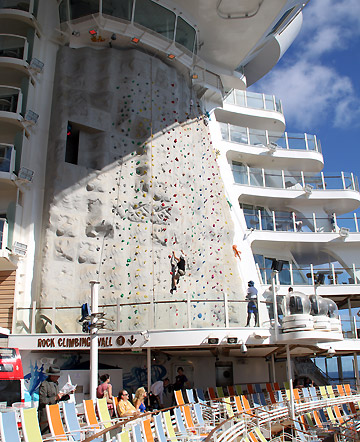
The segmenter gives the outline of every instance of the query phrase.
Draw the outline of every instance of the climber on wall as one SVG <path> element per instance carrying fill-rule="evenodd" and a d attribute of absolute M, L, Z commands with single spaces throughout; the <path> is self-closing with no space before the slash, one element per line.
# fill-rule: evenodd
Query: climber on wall
<path fill-rule="evenodd" d="M 171 266 L 172 282 L 170 292 L 172 295 L 174 290 L 177 290 L 177 286 L 179 281 L 180 276 L 184 276 L 185 274 L 185 268 L 186 264 L 185 259 L 184 252 L 181 250 L 180 258 L 176 257 L 174 250 L 172 253 L 171 260 Z"/>

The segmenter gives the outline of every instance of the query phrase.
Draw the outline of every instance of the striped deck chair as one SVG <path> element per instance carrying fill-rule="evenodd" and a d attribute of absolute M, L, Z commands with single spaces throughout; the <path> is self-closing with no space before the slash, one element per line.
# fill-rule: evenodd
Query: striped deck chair
<path fill-rule="evenodd" d="M 277 402 L 274 392 L 272 390 L 268 391 L 268 393 L 269 399 L 271 404 L 273 405 L 277 404 Z"/>
<path fill-rule="evenodd" d="M 243 413 L 244 411 L 244 410 L 241 400 L 240 396 L 235 396 L 235 406 L 238 414 L 239 413 Z"/>
<path fill-rule="evenodd" d="M 302 394 L 305 401 L 306 402 L 310 401 L 310 395 L 309 391 L 307 387 L 303 387 L 302 390 Z"/>
<path fill-rule="evenodd" d="M 97 410 L 100 421 L 103 424 L 104 428 L 108 428 L 112 426 L 114 423 L 111 418 L 109 412 L 106 398 L 101 398 L 103 399 L 97 399 Z"/>
<path fill-rule="evenodd" d="M 326 386 L 319 386 L 319 389 L 321 397 L 326 399 L 327 397 L 328 399 L 328 395 L 327 391 Z"/>
<path fill-rule="evenodd" d="M 130 435 L 129 430 L 122 430 L 121 432 L 116 435 L 117 441 L 118 442 L 130 442 Z"/>
<path fill-rule="evenodd" d="M 290 387 L 290 386 L 289 382 L 285 381 L 284 383 L 283 381 L 284 389 L 289 389 Z"/>
<path fill-rule="evenodd" d="M 240 396 L 243 394 L 242 387 L 240 385 L 236 385 L 235 388 L 237 395 Z"/>
<path fill-rule="evenodd" d="M 59 404 L 54 404 L 52 405 L 46 405 L 46 410 L 50 431 L 52 436 L 58 441 L 67 441 L 68 437 L 65 434 L 65 429 L 64 429 L 61 417 Z"/>
<path fill-rule="evenodd" d="M 248 394 L 254 394 L 255 392 L 255 388 L 254 390 L 253 384 L 247 384 L 247 388 Z"/>
<path fill-rule="evenodd" d="M 228 395 L 232 397 L 235 396 L 236 396 L 236 394 L 234 386 L 227 386 L 228 394 Z"/>
<path fill-rule="evenodd" d="M 335 416 L 337 420 L 341 425 L 345 420 L 344 416 L 341 414 L 340 407 L 338 405 L 334 405 L 333 404 L 332 409 L 335 414 Z"/>
<path fill-rule="evenodd" d="M 132 438 L 134 441 L 135 442 L 144 442 L 142 435 L 141 427 L 140 423 L 133 426 L 132 427 Z"/>
<path fill-rule="evenodd" d="M 176 439 L 176 435 L 175 431 L 171 418 L 170 412 L 169 410 L 167 411 L 162 413 L 164 422 L 165 429 L 168 439 L 172 440 Z"/>
<path fill-rule="evenodd" d="M 205 402 L 205 397 L 203 389 L 199 388 L 198 388 L 196 389 L 195 389 L 198 402 Z"/>
<path fill-rule="evenodd" d="M 316 393 L 316 388 L 314 387 L 309 387 L 309 390 L 311 398 L 313 401 L 317 401 L 318 400 L 317 391 Z"/>
<path fill-rule="evenodd" d="M 13 411 L 8 412 L 0 413 L 0 431 L 1 441 L 6 442 L 20 442 L 20 439 L 16 417 L 16 413 L 17 412 Z"/>
<path fill-rule="evenodd" d="M 328 406 L 330 407 L 326 407 L 326 410 L 329 420 L 332 424 L 336 424 L 338 423 L 336 418 L 333 412 L 332 407 Z"/>
<path fill-rule="evenodd" d="M 260 384 L 254 384 L 255 390 L 257 393 L 261 393 L 263 392 L 262 388 Z"/>
<path fill-rule="evenodd" d="M 300 440 L 306 442 L 308 439 L 306 433 L 305 435 L 305 430 L 303 426 L 299 421 L 295 420 L 294 423 L 294 425 L 296 432 L 297 435 Z"/>
<path fill-rule="evenodd" d="M 206 421 L 205 421 L 203 416 L 201 406 L 199 403 L 195 403 L 194 405 L 193 403 L 193 409 L 195 417 L 197 421 L 198 425 L 206 429 L 209 428 L 207 427 L 213 428 L 215 424 L 213 420 L 211 423 L 209 419 L 206 419 Z"/>
<path fill-rule="evenodd" d="M 346 395 L 351 396 L 352 394 L 351 388 L 350 384 L 344 384 L 343 387 Z"/>
<path fill-rule="evenodd" d="M 183 435 L 186 435 L 187 433 L 187 432 L 183 419 L 180 408 L 179 407 L 175 407 L 177 408 L 174 408 L 174 412 L 177 429 L 177 432 Z"/>
<path fill-rule="evenodd" d="M 216 387 L 216 391 L 218 399 L 219 398 L 224 398 L 225 396 L 224 392 L 223 387 L 219 386 L 221 387 Z"/>
<path fill-rule="evenodd" d="M 120 417 L 118 411 L 118 397 L 114 396 L 113 397 L 113 406 L 115 414 L 115 415 L 118 419 Z"/>
<path fill-rule="evenodd" d="M 261 442 L 267 442 L 267 440 L 262 433 L 259 427 L 255 427 L 254 431 L 258 438 Z"/>
<path fill-rule="evenodd" d="M 244 395 L 242 395 L 241 398 L 241 400 L 244 411 L 250 415 L 255 415 L 252 413 L 252 409 L 248 400 L 246 396 Z"/>
<path fill-rule="evenodd" d="M 344 384 L 346 385 L 337 385 L 337 387 L 338 391 L 341 396 L 350 396 L 352 395 L 351 388 L 349 384 Z M 349 401 L 348 404 L 350 408 L 350 410 L 352 414 L 356 414 L 357 412 L 355 407 L 354 402 Z"/>
<path fill-rule="evenodd" d="M 303 415 L 306 422 L 306 425 L 310 427 L 315 427 L 315 423 L 312 416 L 310 412 L 308 412 Z"/>
<path fill-rule="evenodd" d="M 199 434 L 202 433 L 201 435 L 205 436 L 203 427 L 195 424 L 192 417 L 191 410 L 189 405 L 185 405 L 182 409 L 187 430 L 193 433 Z"/>
<path fill-rule="evenodd" d="M 274 391 L 273 386 L 273 384 L 271 383 L 266 383 L 266 390 L 269 394 L 269 392 L 273 392 Z"/>
<path fill-rule="evenodd" d="M 166 437 L 162 421 L 161 413 L 158 414 L 153 416 L 155 427 L 156 434 L 158 441 L 159 442 L 167 442 L 167 437 Z"/>
<path fill-rule="evenodd" d="M 174 392 L 176 403 L 180 406 L 185 404 L 184 398 L 181 390 L 175 390 Z"/>
<path fill-rule="evenodd" d="M 217 394 L 216 396 L 215 389 L 212 387 L 208 387 L 207 392 L 208 390 L 208 395 L 210 400 L 214 400 L 217 399 Z"/>
<path fill-rule="evenodd" d="M 88 426 L 92 428 L 93 429 L 100 430 L 100 426 L 95 413 L 94 405 L 91 399 L 87 399 L 89 400 L 83 400 L 85 416 L 86 421 Z"/>
<path fill-rule="evenodd" d="M 281 389 L 279 383 L 275 382 L 274 381 L 273 386 L 274 391 L 282 390 Z"/>
<path fill-rule="evenodd" d="M 189 403 L 195 403 L 195 401 L 194 394 L 192 389 L 186 389 L 186 394 L 188 402 Z"/>
<path fill-rule="evenodd" d="M 43 442 L 40 430 L 36 408 L 24 408 L 20 409 L 23 437 L 25 442 Z"/>
<path fill-rule="evenodd" d="M 69 433 L 71 433 L 71 437 L 76 441 L 82 441 L 81 434 L 89 430 L 88 427 L 80 427 L 79 421 L 77 415 L 75 403 L 71 402 L 64 402 L 62 405 L 63 415 L 65 423 L 66 428 Z M 103 440 L 102 436 L 101 438 L 94 439 L 94 442 L 99 442 Z"/>
<path fill-rule="evenodd" d="M 229 418 L 233 418 L 234 416 L 234 412 L 233 408 L 231 404 L 230 398 L 228 397 L 229 398 L 224 398 L 223 402 L 224 402 L 226 413 L 227 417 Z"/>
<path fill-rule="evenodd" d="M 327 385 L 326 388 L 328 396 L 333 399 L 334 398 L 336 397 L 335 393 L 333 389 L 332 385 Z"/>
<path fill-rule="evenodd" d="M 152 433 L 151 423 L 151 419 L 143 419 L 141 423 L 142 427 L 142 431 L 143 437 L 145 442 L 154 442 L 153 431 Z"/>

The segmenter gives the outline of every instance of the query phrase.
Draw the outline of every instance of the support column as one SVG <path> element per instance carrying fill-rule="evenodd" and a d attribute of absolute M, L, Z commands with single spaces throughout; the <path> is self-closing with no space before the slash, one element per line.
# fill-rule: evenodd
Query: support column
<path fill-rule="evenodd" d="M 97 401 L 96 400 L 96 391 L 98 383 L 98 338 L 97 334 L 98 330 L 95 325 L 98 320 L 96 315 L 98 312 L 98 298 L 99 286 L 100 282 L 96 281 L 90 281 L 91 291 L 91 322 L 90 335 L 91 339 L 90 344 L 90 397 L 93 402 Z"/>
<path fill-rule="evenodd" d="M 286 345 L 287 363 L 287 368 L 288 380 L 290 392 L 290 416 L 293 421 L 295 420 L 295 409 L 294 400 L 293 387 L 292 370 L 290 352 L 289 344 Z"/>
<path fill-rule="evenodd" d="M 272 375 L 272 382 L 275 383 L 276 381 L 276 374 L 275 361 L 275 357 L 273 353 L 271 356 Z"/>
<path fill-rule="evenodd" d="M 147 390 L 148 394 L 150 393 L 151 381 L 151 348 L 147 348 Z"/>
<path fill-rule="evenodd" d="M 272 289 L 273 300 L 274 320 L 275 341 L 276 343 L 278 340 L 278 318 L 277 305 L 276 288 L 276 284 L 275 280 L 277 272 L 276 270 L 273 270 L 271 277 Z"/>
<path fill-rule="evenodd" d="M 360 382 L 359 371 L 357 358 L 357 354 L 355 351 L 353 355 L 354 359 L 354 368 L 356 383 L 356 388 L 358 394 L 360 390 Z"/>

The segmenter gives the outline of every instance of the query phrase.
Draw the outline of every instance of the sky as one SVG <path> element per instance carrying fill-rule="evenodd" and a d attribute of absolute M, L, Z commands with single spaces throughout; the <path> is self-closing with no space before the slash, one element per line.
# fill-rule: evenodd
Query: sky
<path fill-rule="evenodd" d="M 272 94 L 281 99 L 283 104 L 287 132 L 315 134 L 321 141 L 325 164 L 324 172 L 354 172 L 356 176 L 360 175 L 360 97 L 360 0 L 312 0 L 303 10 L 303 24 L 299 35 L 275 67 L 261 80 L 254 85 L 251 90 Z"/>

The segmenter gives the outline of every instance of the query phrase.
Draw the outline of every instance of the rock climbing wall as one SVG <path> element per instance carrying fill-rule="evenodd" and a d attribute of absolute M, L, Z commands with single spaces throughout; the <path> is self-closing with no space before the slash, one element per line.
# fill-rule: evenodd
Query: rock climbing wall
<path fill-rule="evenodd" d="M 189 326 L 185 300 L 192 299 L 190 318 L 192 327 L 225 326 L 223 302 L 225 293 L 232 299 L 245 299 L 232 247 L 233 227 L 208 128 L 199 102 L 186 79 L 173 67 L 137 50 L 118 51 L 113 49 L 95 50 L 90 48 L 74 49 L 63 47 L 58 53 L 47 164 L 46 201 L 44 216 L 43 251 L 41 289 L 38 300 L 42 306 L 79 306 L 90 299 L 89 280 L 100 280 L 99 305 L 108 305 L 107 314 L 115 319 L 117 299 L 124 305 L 121 309 L 120 329 L 179 328 Z M 171 295 L 170 257 L 173 250 L 178 257 L 182 249 L 186 258 L 186 273 L 180 280 L 176 291 Z M 77 331 L 75 319 L 79 316 L 79 309 L 57 310 L 56 323 L 65 332 Z M 69 123 L 80 132 L 76 164 L 66 162 Z M 230 312 L 231 324 L 244 324 L 235 307 Z"/>

